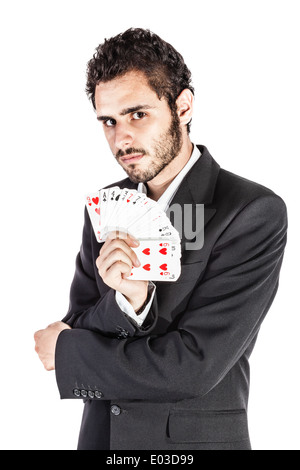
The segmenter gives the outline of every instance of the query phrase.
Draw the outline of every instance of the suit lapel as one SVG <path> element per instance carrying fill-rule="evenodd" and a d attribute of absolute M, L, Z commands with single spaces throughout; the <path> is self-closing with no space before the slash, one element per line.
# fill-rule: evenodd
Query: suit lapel
<path fill-rule="evenodd" d="M 220 167 L 210 154 L 205 146 L 198 146 L 199 149 L 202 155 L 187 174 L 178 189 L 173 199 L 172 203 L 182 203 L 180 202 L 208 205 L 212 203 Z"/>
<path fill-rule="evenodd" d="M 220 168 L 220 167 L 211 156 L 206 147 L 202 146 L 198 146 L 201 153 L 201 156 L 183 180 L 176 193 L 170 205 L 170 211 L 173 205 L 178 204 L 182 207 L 183 215 L 185 214 L 184 205 L 191 205 L 195 208 L 196 204 L 200 204 L 204 205 L 204 227 L 213 218 L 216 212 L 216 209 L 213 203 L 214 192 Z M 183 229 L 181 243 L 183 255 L 186 248 L 186 244 L 191 242 L 191 240 L 187 239 Z M 194 209 L 193 211 L 192 223 L 194 228 L 196 225 L 196 211 Z M 174 219 L 175 228 L 180 231 L 181 227 L 176 227 L 176 222 Z M 181 226 L 184 227 L 184 219 Z M 200 235 L 197 232 L 195 236 Z"/>

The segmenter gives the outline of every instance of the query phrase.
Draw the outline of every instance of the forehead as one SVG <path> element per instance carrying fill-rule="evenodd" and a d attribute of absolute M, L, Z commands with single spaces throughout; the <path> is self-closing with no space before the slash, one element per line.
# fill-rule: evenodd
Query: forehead
<path fill-rule="evenodd" d="M 157 107 L 161 105 L 164 100 L 160 100 L 154 90 L 151 89 L 148 83 L 146 76 L 140 72 L 133 71 L 108 82 L 100 83 L 96 86 L 95 95 L 95 101 L 97 112 L 101 112 L 101 114 L 108 114 L 117 113 L 122 109 L 129 107 L 133 107 L 137 105 L 144 104 Z"/>

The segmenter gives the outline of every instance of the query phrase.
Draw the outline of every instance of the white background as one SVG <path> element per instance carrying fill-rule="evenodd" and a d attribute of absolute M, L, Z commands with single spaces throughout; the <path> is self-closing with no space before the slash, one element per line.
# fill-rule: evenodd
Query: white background
<path fill-rule="evenodd" d="M 290 220 L 289 237 L 278 295 L 264 323 L 251 361 L 252 371 L 249 418 L 253 448 L 259 450 L 300 449 L 299 310 L 299 141 L 300 83 L 299 60 L 299 0 L 191 0 L 187 2 L 171 0 L 133 1 L 54 0 L 50 1 L 11 0 L 0 5 L 1 123 L 1 304 L 1 405 L 0 448 L 5 449 L 76 449 L 82 410 L 82 401 L 71 400 L 60 401 L 54 374 L 45 372 L 34 351 L 33 332 L 64 316 L 67 310 L 69 289 L 74 271 L 74 261 L 80 245 L 85 194 L 126 176 L 111 155 L 84 90 L 86 65 L 98 43 L 130 27 L 149 28 L 176 47 L 182 54 L 192 72 L 196 95 L 195 114 L 192 127 L 192 141 L 206 145 L 222 167 L 271 188 L 287 202 Z"/>

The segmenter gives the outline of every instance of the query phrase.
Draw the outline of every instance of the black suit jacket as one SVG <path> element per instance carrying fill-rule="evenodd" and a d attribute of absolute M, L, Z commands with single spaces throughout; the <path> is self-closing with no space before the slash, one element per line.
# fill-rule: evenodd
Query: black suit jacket
<path fill-rule="evenodd" d="M 182 237 L 182 274 L 175 283 L 157 282 L 156 295 L 149 315 L 141 328 L 134 325 L 119 308 L 115 300 L 115 292 L 103 283 L 95 265 L 101 247 L 96 240 L 86 212 L 81 250 L 77 258 L 75 276 L 71 288 L 69 312 L 64 319 L 74 329 L 63 331 L 59 336 L 56 351 L 56 375 L 61 398 L 84 398 L 85 404 L 78 449 L 87 449 L 234 450 L 246 450 L 251 449 L 247 423 L 247 408 L 249 388 L 249 359 L 261 324 L 276 294 L 286 238 L 287 222 L 285 202 L 268 189 L 221 169 L 204 146 L 199 146 L 202 155 L 181 184 L 171 204 L 205 204 L 205 241 L 202 250 L 190 251 L 185 249 L 186 238 Z M 124 187 L 137 188 L 128 178 L 115 184 Z"/>

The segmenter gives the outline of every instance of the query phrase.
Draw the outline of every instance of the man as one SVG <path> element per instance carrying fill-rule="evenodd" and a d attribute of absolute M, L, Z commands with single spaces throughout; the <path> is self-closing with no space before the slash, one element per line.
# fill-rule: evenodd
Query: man
<path fill-rule="evenodd" d="M 190 250 L 184 232 L 182 236 L 181 276 L 175 283 L 132 281 L 127 279 L 132 267 L 140 264 L 133 250 L 139 243 L 135 238 L 113 232 L 99 248 L 86 211 L 81 250 L 77 258 L 75 276 L 71 287 L 69 311 L 63 322 L 57 322 L 35 334 L 37 352 L 47 370 L 55 370 L 61 398 L 84 398 L 85 404 L 78 449 L 251 450 L 247 421 L 247 408 L 249 388 L 249 360 L 261 324 L 276 294 L 286 239 L 287 225 L 286 209 L 282 200 L 268 189 L 221 169 L 205 147 L 193 145 L 189 137 L 194 91 L 191 85 L 191 75 L 180 54 L 170 45 L 151 32 L 132 28 L 99 46 L 88 66 L 87 89 L 113 154 L 128 175 L 126 179 L 112 185 L 143 191 L 166 210 L 173 204 L 190 205 L 205 204 L 205 240 L 202 249 Z"/>

